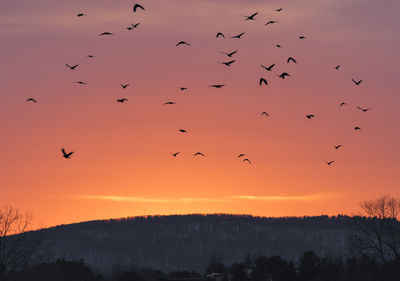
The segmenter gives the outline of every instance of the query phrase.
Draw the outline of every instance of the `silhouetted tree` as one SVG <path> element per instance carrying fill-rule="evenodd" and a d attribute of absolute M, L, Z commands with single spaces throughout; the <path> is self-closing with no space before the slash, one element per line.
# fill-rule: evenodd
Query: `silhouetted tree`
<path fill-rule="evenodd" d="M 364 201 L 360 205 L 363 212 L 367 219 L 359 217 L 354 220 L 358 231 L 353 237 L 352 242 L 352 250 L 360 254 L 366 254 L 376 256 L 384 263 L 393 260 L 400 261 L 400 200 L 393 197 L 385 196 L 377 199 Z"/>
<path fill-rule="evenodd" d="M 7 272 L 15 270 L 19 267 L 27 264 L 38 248 L 41 241 L 40 233 L 28 233 L 32 220 L 32 215 L 29 213 L 23 213 L 17 209 L 8 206 L 0 210 L 0 277 L 6 274 Z"/>

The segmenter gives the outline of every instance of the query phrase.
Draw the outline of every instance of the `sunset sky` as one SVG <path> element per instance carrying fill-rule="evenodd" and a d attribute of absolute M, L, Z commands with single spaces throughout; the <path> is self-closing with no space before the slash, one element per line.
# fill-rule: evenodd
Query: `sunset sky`
<path fill-rule="evenodd" d="M 36 225 L 46 226 L 89 220 L 153 214 L 220 213 L 248 214 L 264 216 L 287 216 L 352 214 L 357 212 L 359 201 L 385 195 L 400 196 L 400 98 L 398 82 L 400 38 L 399 1 L 354 0 L 307 0 L 301 1 L 249 0 L 144 0 L 139 2 L 146 10 L 132 13 L 133 0 L 79 0 L 64 1 L 42 0 L 0 1 L 0 148 L 0 206 L 9 205 L 34 213 Z M 235 63 L 228 67 L 218 63 L 231 60 L 219 52 L 236 50 Z M 62 157 L 61 147 L 75 152 L 69 160 Z M 254 21 L 245 21 L 243 16 L 259 12 Z M 243 152 L 253 164 L 244 163 L 237 156 Z M 259 77 L 265 77 L 270 85 L 259 87 Z M 291 76 L 283 81 L 276 76 L 287 71 Z M 276 67 L 270 72 L 260 68 L 274 63 Z M 221 89 L 209 88 L 210 84 L 227 84 Z M 174 46 L 182 39 L 193 46 Z M 128 31 L 126 27 L 139 22 L 138 28 Z M 128 103 L 116 103 L 117 98 L 128 98 Z M 195 152 L 203 152 L 207 157 L 192 157 Z M 104 31 L 113 32 L 113 36 L 98 36 Z M 241 39 L 228 38 L 246 31 Z M 363 81 L 358 87 L 352 82 L 352 78 Z M 298 63 L 285 63 L 291 55 Z M 35 98 L 39 103 L 25 102 L 28 97 Z M 308 120 L 304 114 L 315 114 L 315 119 Z M 71 71 L 65 64 L 80 65 Z M 373 109 L 363 113 L 356 106 Z M 218 32 L 225 34 L 225 39 L 215 37 Z M 74 81 L 84 81 L 88 85 L 77 85 Z M 259 116 L 265 110 L 271 117 Z M 272 19 L 280 22 L 265 26 Z M 162 105 L 173 100 L 177 105 Z M 344 145 L 337 151 L 332 145 Z M 336 161 L 329 167 L 324 161 Z M 187 134 L 180 133 L 178 129 L 187 129 Z M 122 90 L 121 83 L 131 85 Z M 180 91 L 178 87 L 188 87 L 187 91 Z M 178 151 L 179 155 L 173 158 L 171 153 Z M 340 108 L 341 101 L 349 104 Z M 78 12 L 88 16 L 77 17 Z"/>

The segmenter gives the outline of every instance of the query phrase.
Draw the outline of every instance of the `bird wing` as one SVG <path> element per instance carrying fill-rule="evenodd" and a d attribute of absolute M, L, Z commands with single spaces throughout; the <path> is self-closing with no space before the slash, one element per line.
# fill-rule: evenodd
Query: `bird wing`
<path fill-rule="evenodd" d="M 61 150 L 63 154 L 63 155 L 67 155 L 67 154 L 64 148 L 61 149 Z"/>

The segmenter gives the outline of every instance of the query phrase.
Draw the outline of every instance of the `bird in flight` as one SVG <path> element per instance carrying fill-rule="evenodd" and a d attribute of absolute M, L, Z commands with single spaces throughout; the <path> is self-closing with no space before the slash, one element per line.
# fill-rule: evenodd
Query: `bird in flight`
<path fill-rule="evenodd" d="M 176 45 L 176 46 L 183 45 L 191 46 L 192 45 L 184 41 L 179 41 Z"/>
<path fill-rule="evenodd" d="M 336 161 L 328 161 L 330 162 L 326 161 L 326 164 L 330 166 L 330 165 L 334 163 Z"/>
<path fill-rule="evenodd" d="M 291 61 L 295 62 L 293 63 L 297 63 L 297 62 L 293 57 L 289 57 L 287 60 L 287 64 L 288 63 Z"/>
<path fill-rule="evenodd" d="M 82 13 L 78 13 L 77 16 L 78 17 L 86 16 L 86 14 Z"/>
<path fill-rule="evenodd" d="M 187 90 L 187 87 L 180 87 L 181 92 L 182 91 Z"/>
<path fill-rule="evenodd" d="M 226 85 L 224 84 L 215 84 L 213 85 L 209 85 L 209 87 L 220 88 L 224 87 Z"/>
<path fill-rule="evenodd" d="M 123 103 L 129 100 L 125 98 L 121 98 L 123 99 L 117 99 L 117 102 Z"/>
<path fill-rule="evenodd" d="M 335 66 L 335 69 L 338 70 L 341 66 L 342 65 L 339 65 Z"/>
<path fill-rule="evenodd" d="M 188 132 L 184 129 L 180 129 L 178 130 L 182 133 L 186 133 Z"/>
<path fill-rule="evenodd" d="M 307 37 L 303 36 L 299 36 L 299 39 L 305 39 Z"/>
<path fill-rule="evenodd" d="M 247 163 L 251 164 L 251 161 L 247 158 L 246 158 L 241 161 L 245 162 L 249 162 Z"/>
<path fill-rule="evenodd" d="M 341 148 L 343 146 L 341 145 L 334 145 L 334 148 L 337 149 Z"/>
<path fill-rule="evenodd" d="M 223 64 L 227 66 L 230 66 L 233 62 L 234 64 L 235 60 L 230 60 L 232 61 L 224 62 L 218 62 L 222 64 Z"/>
<path fill-rule="evenodd" d="M 113 35 L 113 33 L 108 32 L 104 32 L 98 35 L 101 35 L 99 36 L 109 35 Z"/>
<path fill-rule="evenodd" d="M 284 9 L 282 8 L 278 8 L 280 9 L 275 9 L 275 11 L 280 12 Z"/>
<path fill-rule="evenodd" d="M 174 152 L 176 153 L 171 153 L 172 156 L 175 157 L 181 152 Z"/>
<path fill-rule="evenodd" d="M 357 130 L 355 131 L 360 130 L 361 130 L 361 128 L 357 126 L 353 128 L 355 129 L 353 130 Z"/>
<path fill-rule="evenodd" d="M 36 100 L 32 98 L 29 98 L 25 101 L 29 102 L 30 101 L 36 103 L 38 102 Z"/>
<path fill-rule="evenodd" d="M 221 51 L 220 53 L 221 53 L 229 57 L 232 57 L 235 53 L 239 52 L 237 50 L 229 53 L 226 53 Z"/>
<path fill-rule="evenodd" d="M 81 85 L 86 85 L 87 83 L 86 82 L 78 81 L 77 82 L 73 82 Z"/>
<path fill-rule="evenodd" d="M 65 65 L 72 70 L 75 70 L 76 67 L 78 67 L 78 64 L 71 66 L 68 64 Z"/>
<path fill-rule="evenodd" d="M 265 65 L 261 65 L 261 67 L 268 71 L 272 71 L 272 69 L 275 65 L 275 63 L 271 65 L 268 67 L 263 66 Z"/>
<path fill-rule="evenodd" d="M 94 58 L 96 56 L 92 55 L 86 55 L 86 57 L 90 58 Z"/>
<path fill-rule="evenodd" d="M 145 8 L 143 6 L 137 3 L 133 6 L 133 12 L 136 12 L 137 10 L 138 9 L 142 9 L 144 12 Z"/>
<path fill-rule="evenodd" d="M 345 105 L 347 105 L 347 103 L 343 102 L 341 103 L 340 103 L 339 107 L 341 107 Z"/>
<path fill-rule="evenodd" d="M 366 111 L 373 109 L 371 108 L 362 108 L 358 106 L 357 105 L 357 109 L 358 109 L 364 112 L 368 112 Z"/>
<path fill-rule="evenodd" d="M 274 24 L 274 23 L 278 23 L 280 21 L 270 20 L 272 21 L 268 21 L 265 25 Z"/>
<path fill-rule="evenodd" d="M 359 86 L 358 85 L 364 80 L 362 79 L 358 81 L 355 81 L 353 78 L 352 80 L 355 84 L 355 85 Z"/>
<path fill-rule="evenodd" d="M 199 152 L 196 153 L 192 156 L 201 156 L 205 157 L 205 155 L 203 153 Z"/>
<path fill-rule="evenodd" d="M 250 20 L 255 20 L 255 16 L 259 13 L 257 12 L 255 13 L 253 13 L 253 14 L 249 16 L 241 15 L 246 18 L 245 21 Z"/>
<path fill-rule="evenodd" d="M 132 24 L 130 25 L 134 28 L 137 28 L 140 24 L 141 23 L 137 23 L 136 24 Z"/>
<path fill-rule="evenodd" d="M 69 157 L 75 152 L 72 152 L 66 153 L 65 149 L 63 147 L 61 150 L 64 158 L 68 159 L 72 159 Z"/>
<path fill-rule="evenodd" d="M 123 89 L 125 89 L 131 84 L 120 84 Z"/>
<path fill-rule="evenodd" d="M 177 104 L 177 103 L 171 101 L 163 103 L 165 105 L 172 105 Z"/>
<path fill-rule="evenodd" d="M 216 38 L 221 37 L 225 38 L 224 34 L 220 32 L 218 32 L 216 36 Z"/>
<path fill-rule="evenodd" d="M 232 38 L 240 39 L 241 37 L 242 36 L 246 33 L 244 32 L 243 32 L 239 34 L 231 37 Z"/>
<path fill-rule="evenodd" d="M 262 111 L 261 116 L 265 115 L 265 116 L 269 117 L 269 114 L 267 112 L 263 112 Z"/>
<path fill-rule="evenodd" d="M 290 76 L 288 73 L 284 72 L 278 76 L 279 78 L 284 79 L 285 79 L 286 76 Z"/>
<path fill-rule="evenodd" d="M 130 26 L 125 29 L 129 30 L 133 30 L 134 28 Z"/>
<path fill-rule="evenodd" d="M 276 43 L 276 47 L 281 48 L 282 46 L 283 45 L 277 44 Z"/>
<path fill-rule="evenodd" d="M 244 154 L 240 154 L 239 153 L 238 158 L 240 158 L 244 156 L 246 155 Z"/>
<path fill-rule="evenodd" d="M 315 117 L 313 114 L 306 114 L 306 118 L 311 119 Z"/>
<path fill-rule="evenodd" d="M 261 87 L 263 82 L 267 87 L 268 84 L 266 79 L 264 78 L 260 78 L 259 83 L 259 84 Z"/>

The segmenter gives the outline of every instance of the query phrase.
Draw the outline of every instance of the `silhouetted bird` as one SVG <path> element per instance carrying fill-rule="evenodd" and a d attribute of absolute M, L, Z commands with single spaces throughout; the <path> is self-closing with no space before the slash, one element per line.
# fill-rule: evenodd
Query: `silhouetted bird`
<path fill-rule="evenodd" d="M 125 89 L 131 84 L 120 84 L 123 89 Z"/>
<path fill-rule="evenodd" d="M 241 160 L 244 162 L 249 162 L 247 163 L 251 164 L 251 161 L 250 160 L 246 158 L 246 159 Z"/>
<path fill-rule="evenodd" d="M 338 70 L 341 66 L 342 65 L 339 65 L 335 66 L 335 69 Z"/>
<path fill-rule="evenodd" d="M 130 25 L 134 28 L 137 28 L 140 24 L 141 23 L 137 23 L 136 24 L 132 24 Z"/>
<path fill-rule="evenodd" d="M 353 130 L 361 130 L 361 128 L 357 126 L 353 128 L 355 129 Z"/>
<path fill-rule="evenodd" d="M 205 157 L 205 155 L 203 153 L 199 152 L 196 153 L 192 156 L 201 156 Z"/>
<path fill-rule="evenodd" d="M 218 62 L 222 64 L 223 64 L 227 66 L 230 66 L 233 62 L 234 64 L 235 60 L 230 60 L 232 61 L 224 62 Z"/>
<path fill-rule="evenodd" d="M 72 70 L 75 70 L 76 67 L 78 67 L 78 64 L 71 66 L 68 64 L 65 65 Z"/>
<path fill-rule="evenodd" d="M 88 84 L 86 82 L 78 81 L 77 82 L 73 82 L 75 83 L 83 85 L 84 85 Z"/>
<path fill-rule="evenodd" d="M 264 78 L 260 78 L 259 83 L 260 87 L 261 86 L 263 82 L 267 87 L 268 84 L 266 79 Z"/>
<path fill-rule="evenodd" d="M 87 55 L 86 57 L 90 58 L 94 58 L 96 56 L 92 55 Z"/>
<path fill-rule="evenodd" d="M 171 101 L 163 103 L 165 105 L 172 105 L 177 104 L 177 103 Z"/>
<path fill-rule="evenodd" d="M 358 81 L 355 81 L 353 78 L 352 80 L 355 84 L 356 85 L 358 86 L 363 80 L 362 79 Z"/>
<path fill-rule="evenodd" d="M 78 13 L 77 16 L 79 17 L 86 16 L 86 14 L 82 13 Z"/>
<path fill-rule="evenodd" d="M 265 25 L 274 24 L 274 23 L 278 23 L 280 21 L 270 20 L 272 21 L 268 21 Z"/>
<path fill-rule="evenodd" d="M 99 36 L 109 35 L 113 35 L 113 33 L 108 32 L 104 32 L 98 35 L 101 35 Z"/>
<path fill-rule="evenodd" d="M 145 10 L 145 8 L 141 5 L 137 3 L 133 6 L 133 12 L 136 12 L 138 8 L 139 9 Z"/>
<path fill-rule="evenodd" d="M 244 16 L 243 14 L 243 17 L 247 18 L 244 20 L 248 21 L 246 20 L 255 20 L 255 18 L 254 17 L 259 13 L 257 12 L 249 16 Z"/>
<path fill-rule="evenodd" d="M 293 63 L 297 63 L 297 62 L 293 57 L 289 57 L 287 60 L 287 64 L 288 63 L 291 61 L 295 62 Z"/>
<path fill-rule="evenodd" d="M 175 45 L 177 46 L 182 45 L 186 45 L 190 46 L 192 45 L 184 41 L 180 41 Z"/>
<path fill-rule="evenodd" d="M 187 87 L 180 87 L 181 92 L 182 91 L 187 90 Z"/>
<path fill-rule="evenodd" d="M 305 39 L 307 37 L 303 36 L 299 36 L 299 39 Z"/>
<path fill-rule="evenodd" d="M 235 53 L 239 52 L 237 51 L 237 50 L 230 53 L 226 53 L 221 51 L 221 53 L 227 55 L 225 56 L 232 57 Z"/>
<path fill-rule="evenodd" d="M 134 28 L 130 26 L 130 27 L 125 28 L 128 30 L 133 30 Z"/>
<path fill-rule="evenodd" d="M 275 9 L 275 11 L 280 12 L 284 9 L 282 8 L 278 8 L 280 9 Z"/>
<path fill-rule="evenodd" d="M 309 114 L 307 115 L 306 113 L 306 118 L 311 119 L 315 117 L 313 114 Z"/>
<path fill-rule="evenodd" d="M 266 115 L 268 118 L 269 116 L 270 115 L 266 112 L 263 112 L 262 111 L 261 116 Z"/>
<path fill-rule="evenodd" d="M 218 32 L 216 36 L 216 38 L 221 37 L 225 38 L 224 34 L 220 32 Z"/>
<path fill-rule="evenodd" d="M 70 156 L 75 152 L 72 152 L 66 153 L 65 149 L 63 147 L 61 150 L 64 158 L 69 159 L 70 159 Z"/>
<path fill-rule="evenodd" d="M 282 46 L 283 45 L 277 44 L 276 43 L 276 47 L 281 48 Z"/>
<path fill-rule="evenodd" d="M 342 103 L 341 102 L 339 106 L 341 107 L 345 105 L 347 105 L 347 103 L 343 102 Z"/>
<path fill-rule="evenodd" d="M 184 129 L 180 129 L 178 130 L 182 133 L 186 133 L 188 132 Z"/>
<path fill-rule="evenodd" d="M 124 103 L 126 101 L 128 101 L 128 99 L 124 98 L 120 99 L 117 99 L 117 102 Z"/>
<path fill-rule="evenodd" d="M 30 101 L 36 103 L 38 102 L 36 100 L 32 98 L 29 98 L 25 101 L 29 102 Z"/>
<path fill-rule="evenodd" d="M 334 148 L 337 149 L 341 148 L 343 146 L 341 145 L 334 145 Z"/>
<path fill-rule="evenodd" d="M 246 33 L 244 32 L 243 32 L 239 34 L 231 37 L 232 38 L 240 39 L 241 37 L 242 36 Z"/>
<path fill-rule="evenodd" d="M 284 77 L 290 76 L 288 73 L 284 72 L 278 76 L 279 78 L 284 79 L 286 78 Z"/>
<path fill-rule="evenodd" d="M 272 69 L 275 65 L 275 63 L 271 65 L 268 67 L 263 66 L 265 65 L 261 65 L 261 67 L 268 71 L 272 71 Z"/>
<path fill-rule="evenodd" d="M 246 155 L 244 154 L 240 154 L 239 153 L 238 158 L 240 158 L 244 156 Z"/>
<path fill-rule="evenodd" d="M 336 161 L 331 161 L 327 162 L 326 160 L 326 164 L 330 166 L 330 165 L 334 163 Z"/>
<path fill-rule="evenodd" d="M 175 157 L 181 152 L 177 152 L 175 153 L 171 153 L 172 156 Z"/>
<path fill-rule="evenodd" d="M 362 108 L 358 106 L 357 105 L 357 109 L 358 109 L 364 112 L 368 112 L 366 111 L 373 109 L 371 108 Z"/>
<path fill-rule="evenodd" d="M 215 84 L 213 85 L 209 85 L 209 87 L 220 88 L 224 87 L 226 85 L 224 84 Z"/>

